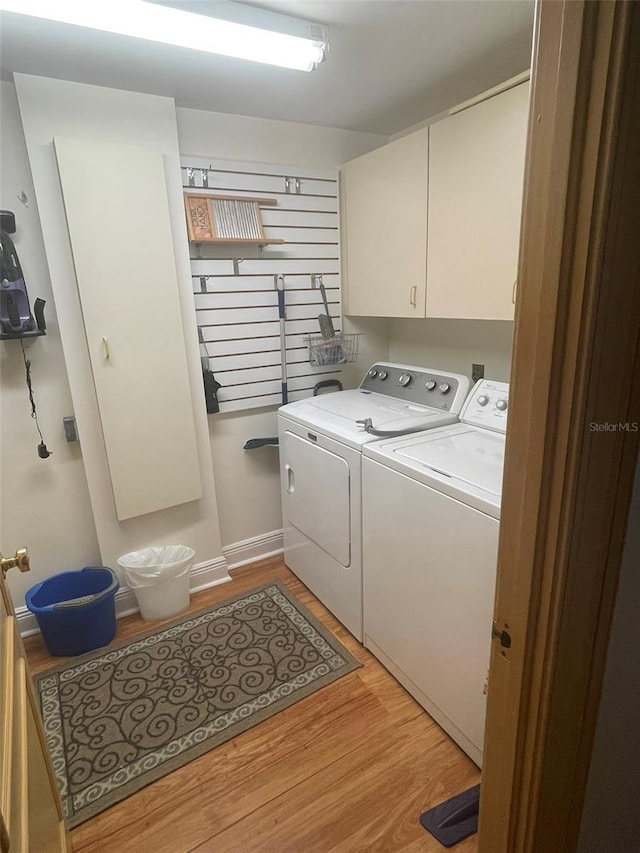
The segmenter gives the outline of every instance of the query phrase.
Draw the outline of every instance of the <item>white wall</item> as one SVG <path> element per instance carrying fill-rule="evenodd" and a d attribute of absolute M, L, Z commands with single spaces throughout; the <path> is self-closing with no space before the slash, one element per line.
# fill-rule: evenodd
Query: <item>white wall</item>
<path fill-rule="evenodd" d="M 100 557 L 79 446 L 63 442 L 61 417 L 72 413 L 69 384 L 64 364 L 32 185 L 13 85 L 2 83 L 2 206 L 22 210 L 16 242 L 24 265 L 32 300 L 38 295 L 48 300 L 49 337 L 27 344 L 33 356 L 37 399 L 46 437 L 55 454 L 45 461 L 36 456 L 37 437 L 30 420 L 15 343 L 4 344 L 2 350 L 2 505 L 0 512 L 5 552 L 26 542 L 34 555 L 34 574 L 13 581 L 14 595 L 38 579 L 61 569 L 99 562 Z M 208 539 L 216 539 L 219 519 L 221 544 L 225 553 L 239 552 L 238 543 L 266 540 L 281 527 L 277 450 L 270 448 L 243 452 L 245 439 L 276 434 L 276 417 L 274 408 L 207 418 L 217 499 L 196 519 L 185 517 L 185 509 L 161 518 L 138 539 L 152 540 L 159 525 L 165 536 L 176 538 L 194 522 Z M 176 115 L 180 154 L 292 165 L 335 166 L 387 142 L 386 137 L 343 130 L 177 108 Z M 344 329 L 362 332 L 359 362 L 344 369 L 344 386 L 353 388 L 370 362 L 383 359 L 434 366 L 469 373 L 472 360 L 486 363 L 486 376 L 508 379 L 512 324 L 465 321 L 348 318 Z M 120 119 L 144 124 L 144 111 L 151 101 L 165 102 L 169 100 L 49 80 L 53 86 L 100 93 L 129 114 Z M 104 138 L 117 138 L 121 130 L 113 112 L 103 113 L 97 103 L 88 107 L 91 118 L 84 125 Z M 33 202 L 24 209 L 14 197 L 23 187 Z M 23 483 L 20 500 L 10 499 L 16 482 Z M 22 418 L 14 418 L 14 403 L 24 406 Z M 175 247 L 184 265 L 188 246 Z M 181 190 L 173 185 L 174 203 Z M 46 353 L 39 364 L 37 353 Z"/>
<path fill-rule="evenodd" d="M 325 166 L 337 166 L 388 141 L 388 137 L 368 133 L 245 116 L 178 108 L 176 112 L 181 155 L 204 157 L 213 156 L 222 159 L 290 165 Z"/>
<path fill-rule="evenodd" d="M 640 570 L 640 462 L 636 470 L 634 492 L 630 509 L 623 559 L 607 658 L 606 667 L 577 853 L 603 853 L 607 851 L 636 851 L 640 848 Z"/>
<path fill-rule="evenodd" d="M 25 341 L 25 351 L 32 364 L 32 378 L 39 420 L 47 446 L 53 454 L 46 460 L 37 456 L 38 434 L 31 415 L 20 343 L 16 341 L 0 341 L 0 545 L 5 555 L 13 553 L 17 547 L 28 546 L 31 558 L 32 571 L 24 576 L 12 569 L 7 577 L 15 602 L 20 604 L 25 589 L 47 576 L 62 571 L 100 563 L 100 554 L 79 443 L 66 443 L 61 419 L 74 413 L 60 338 L 37 206 L 14 87 L 9 82 L 1 82 L 0 89 L 1 160 L 0 165 L 0 208 L 15 211 L 17 230 L 12 237 L 20 258 L 32 306 L 37 296 L 46 300 L 47 336 Z M 29 199 L 25 207 L 17 197 L 23 191 Z"/>
<path fill-rule="evenodd" d="M 485 377 L 500 381 L 509 381 L 514 323 L 505 321 L 426 319 L 395 319 L 390 321 L 389 334 L 389 356 L 392 361 L 429 367 L 461 373 L 471 377 L 471 363 L 481 363 L 485 365 Z"/>
<path fill-rule="evenodd" d="M 47 460 L 39 459 L 35 450 L 39 439 L 30 415 L 19 343 L 0 343 L 2 390 L 0 397 L 0 544 L 6 554 L 26 543 L 32 556 L 33 569 L 29 575 L 8 574 L 15 601 L 20 604 L 25 589 L 52 573 L 113 560 L 101 555 L 82 455 L 91 452 L 91 427 L 85 422 L 81 429 L 83 444 L 68 444 L 64 439 L 61 417 L 74 413 L 36 200 L 15 91 L 12 83 L 3 82 L 0 91 L 2 150 L 0 197 L 2 208 L 15 210 L 19 227 L 14 239 L 22 262 L 32 302 L 38 296 L 47 300 L 48 335 L 25 344 L 33 365 L 33 379 L 41 425 L 52 456 Z M 135 543 L 191 538 L 194 523 L 204 535 L 196 545 L 199 559 L 219 554 L 222 544 L 231 564 L 252 555 L 251 540 L 258 540 L 253 552 L 258 555 L 273 546 L 273 532 L 281 530 L 278 461 L 276 448 L 248 451 L 241 450 L 247 438 L 277 434 L 275 408 L 208 418 L 207 451 L 212 450 L 216 496 L 204 511 L 201 504 L 194 521 L 191 505 L 151 516 L 151 527 L 134 533 Z M 190 110 L 177 110 L 181 153 L 253 161 L 307 165 L 335 166 L 386 141 L 383 136 Z M 42 85 L 75 94 L 77 114 L 64 133 L 97 132 L 103 138 L 117 139 L 124 121 L 144 122 L 146 96 L 50 80 Z M 353 320 L 348 330 L 361 331 L 361 360 L 344 371 L 345 386 L 357 384 L 366 365 L 388 355 L 385 321 L 363 319 Z M 80 109 L 82 93 L 95 95 L 94 104 Z M 107 111 L 95 118 L 101 96 L 108 99 Z M 26 208 L 15 197 L 23 189 L 30 200 Z M 70 372 L 77 374 L 80 366 L 71 356 Z M 115 547 L 112 558 L 128 548 L 124 543 Z M 199 381 L 199 356 L 193 340 L 196 369 Z M 186 239 L 181 251 L 184 267 L 187 251 Z M 146 121 L 149 135 L 154 136 L 153 122 Z M 174 199 L 181 196 L 180 188 L 173 187 Z M 117 117 L 119 108 L 130 114 Z M 98 517 L 105 511 L 98 506 Z"/>
<path fill-rule="evenodd" d="M 46 254 L 57 306 L 67 372 L 76 410 L 92 510 L 103 562 L 114 567 L 120 554 L 148 545 L 178 542 L 195 548 L 197 564 L 223 562 L 200 363 L 182 193 L 174 104 L 171 99 L 25 75 L 16 75 L 16 88 L 42 224 Z M 202 499 L 120 522 L 116 517 L 89 358 L 52 142 L 56 135 L 137 145 L 162 151 L 164 157 L 181 314 L 175 318 L 175 334 L 184 336 L 189 366 L 189 378 L 202 480 Z M 148 316 L 139 321 L 153 323 L 153 308 L 150 304 Z M 124 198 L 122 204 L 131 204 L 133 200 Z"/>
<path fill-rule="evenodd" d="M 386 142 L 387 138 L 372 134 L 241 116 L 178 108 L 176 112 L 181 155 L 275 164 L 326 167 L 337 167 L 342 163 Z M 248 412 L 209 416 L 212 454 L 219 507 L 222 540 L 229 563 L 234 564 L 234 554 L 227 551 L 230 546 L 270 534 L 282 527 L 279 484 L 279 463 L 277 449 L 269 447 L 248 451 L 242 449 L 247 438 L 277 435 L 276 409 L 262 409 Z M 358 317 L 347 324 L 346 331 L 362 332 L 360 359 L 343 372 L 344 387 L 352 387 L 359 382 L 366 366 L 375 360 L 388 358 L 386 321 Z"/>

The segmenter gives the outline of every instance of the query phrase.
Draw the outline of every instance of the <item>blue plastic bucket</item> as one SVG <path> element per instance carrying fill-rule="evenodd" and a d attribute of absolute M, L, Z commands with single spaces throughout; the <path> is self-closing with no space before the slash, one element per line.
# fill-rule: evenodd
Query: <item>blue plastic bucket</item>
<path fill-rule="evenodd" d="M 119 587 L 119 582 L 112 570 L 106 567 L 86 567 L 80 570 L 61 573 L 46 579 L 32 587 L 25 594 L 26 606 L 36 617 L 47 650 L 54 656 L 69 656 L 78 655 L 106 645 L 114 638 L 116 630 L 115 607 L 115 594 Z"/>

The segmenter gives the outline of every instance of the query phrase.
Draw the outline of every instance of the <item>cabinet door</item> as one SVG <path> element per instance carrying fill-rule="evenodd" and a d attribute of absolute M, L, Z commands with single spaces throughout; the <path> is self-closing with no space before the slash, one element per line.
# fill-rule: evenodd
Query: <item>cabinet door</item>
<path fill-rule="evenodd" d="M 399 317 L 423 317 L 425 301 L 428 132 L 426 128 L 373 151 L 344 165 L 340 171 L 343 292 L 346 313 L 352 315 Z"/>
<path fill-rule="evenodd" d="M 201 482 L 177 280 L 162 152 L 150 149 L 89 140 L 55 138 L 55 147 L 91 363 L 117 515 L 120 521 L 201 498 Z"/>
<path fill-rule="evenodd" d="M 429 220 L 426 317 L 513 320 L 515 285 L 519 244 L 529 92 L 529 83 L 523 83 L 430 126 L 429 165 Z"/>

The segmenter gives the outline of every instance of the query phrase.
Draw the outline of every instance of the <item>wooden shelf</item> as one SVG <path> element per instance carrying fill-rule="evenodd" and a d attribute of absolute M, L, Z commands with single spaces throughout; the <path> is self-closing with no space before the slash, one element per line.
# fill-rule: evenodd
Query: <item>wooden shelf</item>
<path fill-rule="evenodd" d="M 195 193 L 187 192 L 184 193 L 185 197 L 206 198 L 231 201 L 236 201 L 257 203 L 259 205 L 277 205 L 277 199 L 269 197 L 241 196 L 237 195 L 230 195 L 218 194 L 204 191 Z"/>
<path fill-rule="evenodd" d="M 234 244 L 257 245 L 261 246 L 275 244 L 281 244 L 286 243 L 284 239 L 234 238 L 216 238 L 212 239 L 201 239 L 190 241 L 198 244 L 202 243 L 211 244 Z"/>
<path fill-rule="evenodd" d="M 284 240 L 267 238 L 264 233 L 260 212 L 260 205 L 274 205 L 278 202 L 272 198 L 220 195 L 184 192 L 184 198 L 189 240 L 194 243 L 262 245 L 283 244 Z"/>

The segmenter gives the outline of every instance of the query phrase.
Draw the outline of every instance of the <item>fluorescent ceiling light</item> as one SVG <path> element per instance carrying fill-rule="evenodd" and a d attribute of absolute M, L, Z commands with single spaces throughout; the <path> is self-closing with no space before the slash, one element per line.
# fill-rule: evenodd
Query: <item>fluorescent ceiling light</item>
<path fill-rule="evenodd" d="M 217 5 L 222 10 L 222 19 L 191 13 L 141 0 L 0 0 L 0 11 L 6 11 L 187 48 L 310 72 L 324 59 L 327 45 L 327 33 L 324 27 L 290 18 L 286 16 L 225 2 Z M 250 13 L 255 21 L 254 13 L 267 21 L 267 29 L 223 19 L 233 15 L 235 7 L 245 20 Z M 306 37 L 276 31 L 281 22 L 284 28 L 305 32 Z"/>

